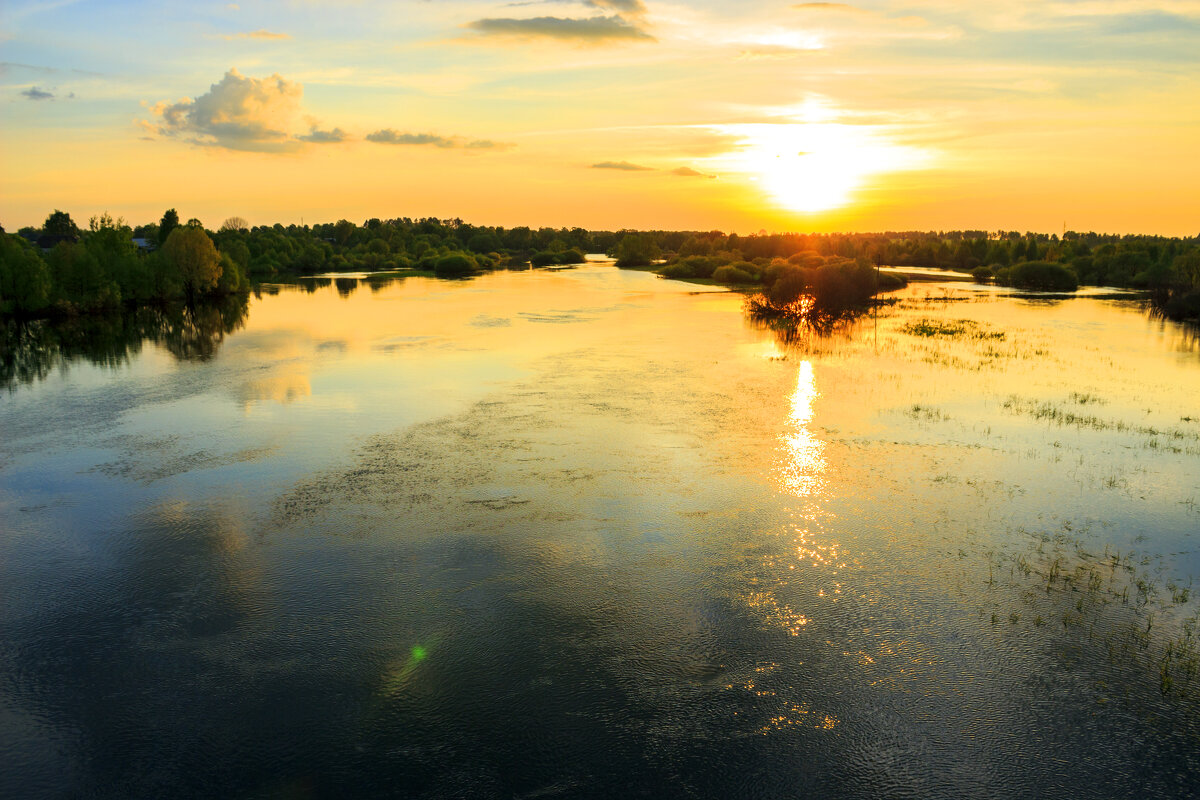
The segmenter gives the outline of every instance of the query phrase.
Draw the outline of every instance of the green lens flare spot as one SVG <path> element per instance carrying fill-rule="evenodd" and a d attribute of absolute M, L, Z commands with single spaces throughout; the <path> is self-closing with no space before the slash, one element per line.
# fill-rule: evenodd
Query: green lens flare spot
<path fill-rule="evenodd" d="M 411 652 L 412 659 L 416 662 L 424 660 L 427 656 L 427 652 L 425 648 L 419 645 L 414 647 Z"/>

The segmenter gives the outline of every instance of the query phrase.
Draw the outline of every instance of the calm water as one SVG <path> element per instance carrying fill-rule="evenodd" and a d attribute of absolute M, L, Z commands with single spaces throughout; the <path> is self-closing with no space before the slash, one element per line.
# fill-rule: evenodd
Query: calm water
<path fill-rule="evenodd" d="M 898 304 L 829 337 L 779 335 L 746 322 L 738 297 L 597 264 L 571 271 L 491 274 L 469 282 L 343 280 L 274 288 L 238 307 L 195 318 L 152 315 L 106 328 L 9 336 L 0 395 L 0 797 L 996 797 L 1188 797 L 1200 788 L 1200 683 L 1195 645 L 1200 569 L 1200 343 L 1186 328 L 1152 320 L 1138 303 L 1108 299 L 1027 300 L 962 285 L 915 285 Z"/>

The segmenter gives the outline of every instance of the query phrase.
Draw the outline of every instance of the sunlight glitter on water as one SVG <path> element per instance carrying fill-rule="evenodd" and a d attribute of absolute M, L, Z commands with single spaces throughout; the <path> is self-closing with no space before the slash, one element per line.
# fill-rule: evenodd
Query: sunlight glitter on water
<path fill-rule="evenodd" d="M 803 361 L 798 369 L 796 388 L 790 399 L 790 412 L 787 431 L 783 434 L 784 458 L 779 466 L 780 480 L 783 490 L 797 497 L 806 497 L 819 494 L 823 485 L 822 474 L 825 468 L 823 456 L 825 443 L 813 433 L 810 427 L 814 412 L 814 403 L 820 395 L 817 389 L 815 374 L 811 361 Z"/>

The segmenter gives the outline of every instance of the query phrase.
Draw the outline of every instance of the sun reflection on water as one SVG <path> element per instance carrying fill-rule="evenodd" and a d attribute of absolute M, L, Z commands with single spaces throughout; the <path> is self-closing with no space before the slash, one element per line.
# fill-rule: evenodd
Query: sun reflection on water
<path fill-rule="evenodd" d="M 810 497 L 819 493 L 824 485 L 823 475 L 825 468 L 824 443 L 812 433 L 809 426 L 813 417 L 813 406 L 819 395 L 811 362 L 805 361 L 800 364 L 796 389 L 791 398 L 791 408 L 788 421 L 788 431 L 782 436 L 786 453 L 780 468 L 782 485 L 785 491 L 797 497 Z"/>

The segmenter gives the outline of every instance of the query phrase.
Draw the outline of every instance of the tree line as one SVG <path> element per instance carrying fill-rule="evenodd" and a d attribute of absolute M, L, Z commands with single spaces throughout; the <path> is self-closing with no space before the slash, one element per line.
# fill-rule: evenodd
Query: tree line
<path fill-rule="evenodd" d="M 1174 319 L 1200 319 L 1200 236 L 1191 238 L 1066 232 L 1063 236 L 1009 231 L 894 232 L 851 234 L 759 234 L 745 237 L 714 231 L 705 233 L 651 232 L 625 234 L 611 253 L 621 266 L 644 266 L 665 261 L 656 271 L 668 277 L 746 286 L 761 285 L 769 289 L 781 259 L 810 268 L 824 264 L 852 263 L 971 272 L 975 279 L 1018 288 L 1051 291 L 1074 291 L 1080 284 L 1147 290 L 1158 308 Z"/>
<path fill-rule="evenodd" d="M 83 311 L 244 291 L 248 282 L 324 273 L 408 271 L 453 278 L 495 268 L 563 265 L 581 262 L 585 253 L 608 253 L 622 266 L 644 266 L 665 261 L 674 275 L 728 283 L 761 283 L 766 267 L 777 259 L 846 263 L 961 270 L 1027 288 L 1065 287 L 1068 282 L 1149 289 L 1177 316 L 1200 317 L 1200 239 L 1067 232 L 1062 235 L 981 230 L 828 234 L 739 234 L 716 231 L 592 231 L 584 229 L 474 226 L 459 219 L 416 218 L 369 219 L 359 224 L 344 219 L 325 224 L 253 226 L 234 216 L 211 232 L 194 219 L 182 224 L 172 208 L 157 223 L 131 227 L 106 215 L 91 219 L 87 230 L 78 230 L 67 214 L 56 210 L 40 228 L 23 228 L 15 235 L 0 234 L 0 313 L 36 314 Z"/>
<path fill-rule="evenodd" d="M 0 231 L 0 314 L 28 316 L 77 315 L 179 300 L 189 300 L 246 293 L 250 286 L 243 266 L 232 253 L 221 251 L 197 219 L 179 225 L 177 213 L 172 209 L 164 215 L 161 234 L 153 249 L 139 247 L 132 228 L 107 214 L 92 218 L 86 230 L 79 229 L 67 213 L 54 211 L 40 230 L 25 229 L 15 236 Z"/>

